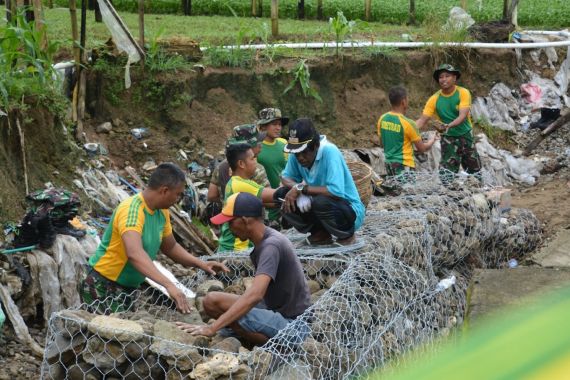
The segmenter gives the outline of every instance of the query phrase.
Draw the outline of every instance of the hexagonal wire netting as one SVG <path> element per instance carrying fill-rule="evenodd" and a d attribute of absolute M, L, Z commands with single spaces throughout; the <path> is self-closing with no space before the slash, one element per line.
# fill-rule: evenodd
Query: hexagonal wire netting
<path fill-rule="evenodd" d="M 304 245 L 304 236 L 293 232 L 286 233 L 296 246 L 312 293 L 312 306 L 262 347 L 250 347 L 231 337 L 193 337 L 177 329 L 173 322 L 205 323 L 208 319 L 201 306 L 201 300 L 207 292 L 215 290 L 241 294 L 251 282 L 254 270 L 247 254 L 235 253 L 205 257 L 206 260 L 224 260 L 230 269 L 230 273 L 213 277 L 198 272 L 183 281 L 185 286 L 195 291 L 197 311 L 189 315 L 182 315 L 175 310 L 170 300 L 153 288 L 134 292 L 119 299 L 103 301 L 56 313 L 50 318 L 41 378 L 77 378 L 175 379 L 182 378 L 205 379 L 281 378 L 342 379 L 363 376 L 372 369 L 393 362 L 410 349 L 428 343 L 463 321 L 467 281 L 475 267 L 502 267 L 509 258 L 520 258 L 540 243 L 540 224 L 530 211 L 506 208 L 495 189 L 482 190 L 474 178 L 457 179 L 443 187 L 433 174 L 416 174 L 414 178 L 397 183 L 400 196 L 377 198 L 369 205 L 364 227 L 358 233 L 357 243 L 349 247 L 316 247 Z"/>

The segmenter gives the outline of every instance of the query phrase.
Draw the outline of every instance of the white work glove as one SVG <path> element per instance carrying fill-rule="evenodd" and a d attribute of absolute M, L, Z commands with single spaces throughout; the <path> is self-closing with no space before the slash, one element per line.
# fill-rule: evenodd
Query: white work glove
<path fill-rule="evenodd" d="M 296 204 L 299 210 L 303 213 L 308 212 L 311 208 L 311 197 L 303 194 L 301 194 L 297 197 L 296 202 Z"/>

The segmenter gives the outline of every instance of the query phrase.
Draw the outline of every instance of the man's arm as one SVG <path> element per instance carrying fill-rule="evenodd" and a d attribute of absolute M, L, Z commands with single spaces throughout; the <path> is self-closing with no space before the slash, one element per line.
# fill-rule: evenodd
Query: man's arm
<path fill-rule="evenodd" d="M 433 135 L 428 141 L 425 142 L 420 139 L 420 140 L 413 142 L 414 145 L 418 153 L 423 153 L 429 150 L 433 145 L 439 138 L 438 134 Z"/>
<path fill-rule="evenodd" d="M 460 108 L 458 117 L 451 122 L 443 125 L 447 128 L 452 128 L 462 124 L 465 120 L 470 112 L 470 108 L 466 107 L 464 108 Z"/>
<path fill-rule="evenodd" d="M 294 212 L 296 209 L 296 200 L 301 193 L 294 188 L 297 182 L 292 179 L 283 177 L 282 182 L 285 187 L 290 187 L 290 189 L 285 196 L 283 204 L 284 210 L 286 212 Z M 330 197 L 334 197 L 325 186 L 312 186 L 306 185 L 304 192 L 304 194 L 309 195 L 322 195 Z"/>
<path fill-rule="evenodd" d="M 208 202 L 217 202 L 221 201 L 220 193 L 216 184 L 210 183 L 208 188 L 207 199 Z"/>
<path fill-rule="evenodd" d="M 141 234 L 135 231 L 127 231 L 122 234 L 122 239 L 129 262 L 133 265 L 135 269 L 145 276 L 165 287 L 170 296 L 175 302 L 177 307 L 182 313 L 190 313 L 190 306 L 186 297 L 171 281 L 158 270 L 142 246 L 142 239 Z"/>
<path fill-rule="evenodd" d="M 418 129 L 422 130 L 425 129 L 427 123 L 431 118 L 430 116 L 423 114 L 422 115 L 416 122 L 416 125 Z"/>
<path fill-rule="evenodd" d="M 192 325 L 187 325 L 181 326 L 182 330 L 189 332 L 193 335 L 199 335 L 212 336 L 221 329 L 228 326 L 238 320 L 258 304 L 263 298 L 272 279 L 269 275 L 264 274 L 260 274 L 255 276 L 251 287 L 245 291 L 243 295 L 237 299 L 237 301 L 211 325 L 200 326 Z"/>
<path fill-rule="evenodd" d="M 228 272 L 229 270 L 224 264 L 214 261 L 203 261 L 186 251 L 181 245 L 177 243 L 173 235 L 164 237 L 160 248 L 162 252 L 176 262 L 185 266 L 190 266 L 198 268 L 208 273 L 213 275 L 220 271 Z"/>

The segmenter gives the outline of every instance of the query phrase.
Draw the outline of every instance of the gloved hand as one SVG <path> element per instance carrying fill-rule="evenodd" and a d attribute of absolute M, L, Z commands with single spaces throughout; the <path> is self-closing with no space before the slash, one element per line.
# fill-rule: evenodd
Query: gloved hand
<path fill-rule="evenodd" d="M 296 204 L 299 210 L 303 213 L 308 212 L 311 208 L 311 197 L 303 194 L 301 194 L 297 197 L 296 202 Z"/>

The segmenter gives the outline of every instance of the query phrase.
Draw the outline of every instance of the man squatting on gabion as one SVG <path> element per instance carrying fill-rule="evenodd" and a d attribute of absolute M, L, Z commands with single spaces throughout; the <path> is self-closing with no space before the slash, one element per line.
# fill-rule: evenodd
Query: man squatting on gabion
<path fill-rule="evenodd" d="M 252 285 L 241 296 L 222 292 L 209 292 L 203 300 L 204 309 L 209 316 L 217 320 L 210 325 L 193 325 L 180 322 L 176 323 L 181 329 L 194 335 L 213 336 L 218 332 L 224 336 L 236 335 L 254 344 L 261 345 L 274 336 L 289 323 L 304 312 L 310 306 L 310 293 L 300 261 L 294 251 L 292 243 L 281 233 L 264 225 L 263 214 L 263 204 L 259 198 L 249 193 L 239 192 L 229 197 L 221 213 L 211 218 L 212 223 L 219 224 L 227 223 L 233 234 L 241 240 L 250 240 L 255 247 L 249 256 L 256 270 Z"/>

